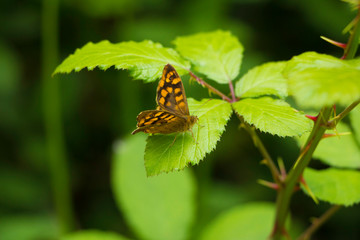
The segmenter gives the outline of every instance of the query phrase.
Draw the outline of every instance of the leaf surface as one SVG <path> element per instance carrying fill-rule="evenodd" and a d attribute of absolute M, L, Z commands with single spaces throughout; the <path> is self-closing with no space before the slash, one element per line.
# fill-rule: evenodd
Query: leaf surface
<path fill-rule="evenodd" d="M 235 207 L 222 214 L 206 227 L 200 239 L 203 240 L 219 240 L 217 239 L 225 240 L 244 239 L 259 240 L 263 240 L 268 238 L 272 228 L 275 215 L 275 207 L 273 203 L 259 202 L 254 202 Z"/>
<path fill-rule="evenodd" d="M 199 118 L 198 124 L 195 124 L 192 129 L 194 138 L 192 136 L 191 132 L 169 134 L 167 135 L 154 135 L 148 137 L 145 152 L 145 165 L 148 177 L 149 176 L 157 175 L 162 172 L 168 172 L 176 170 L 181 170 L 190 164 L 193 165 L 198 164 L 205 156 L 208 153 L 215 149 L 217 143 L 220 139 L 221 135 L 225 129 L 225 126 L 230 117 L 232 112 L 231 105 L 224 101 L 216 99 L 204 99 L 200 102 L 190 98 L 188 102 L 191 113 Z"/>
<path fill-rule="evenodd" d="M 311 120 L 307 119 L 302 113 L 298 112 L 283 100 L 275 99 L 268 97 L 261 97 L 263 98 L 253 99 L 251 98 L 243 99 L 237 102 L 233 103 L 234 110 L 243 117 L 246 122 L 254 126 L 261 131 L 265 132 L 282 137 L 289 136 L 297 136 L 301 135 L 306 132 L 311 130 L 312 124 Z"/>
<path fill-rule="evenodd" d="M 142 79 L 146 81 L 155 81 L 161 77 L 164 66 L 169 63 L 174 66 L 179 74 L 181 75 L 187 72 L 186 69 L 190 69 L 189 62 L 180 57 L 178 53 L 174 49 L 168 48 L 164 48 L 161 44 L 150 41 L 136 42 L 131 41 L 114 44 L 107 41 L 102 41 L 98 43 L 89 43 L 80 49 L 76 49 L 75 53 L 66 58 L 56 69 L 53 73 L 70 73 L 72 70 L 77 72 L 85 68 L 92 70 L 97 67 L 103 70 L 105 70 L 113 66 L 117 69 L 125 69 L 129 70 L 131 75 L 136 79 Z"/>
<path fill-rule="evenodd" d="M 195 180 L 190 171 L 175 172 L 160 176 L 150 178 L 146 177 L 144 165 L 145 136 L 138 134 L 119 142 L 115 147 L 112 170 L 112 187 L 115 197 L 116 202 L 126 218 L 127 222 L 136 234 L 138 239 L 172 239 L 177 240 L 188 239 L 190 230 L 194 221 L 195 213 L 195 193 L 196 191 Z"/>
<path fill-rule="evenodd" d="M 246 97 L 255 97 L 267 95 L 272 95 L 283 98 L 287 96 L 287 83 L 285 78 L 283 77 L 282 72 L 286 65 L 286 62 L 270 62 L 254 68 L 250 70 L 236 83 L 235 88 L 236 95 L 243 98 Z"/>
<path fill-rule="evenodd" d="M 315 170 L 308 167 L 304 172 L 304 178 L 309 187 L 316 197 L 320 200 L 328 202 L 332 204 L 337 204 L 346 206 L 350 206 L 360 202 L 360 173 L 359 171 L 330 168 L 325 170 Z M 304 188 L 302 189 L 306 192 Z"/>
<path fill-rule="evenodd" d="M 205 75 L 209 78 L 218 82 L 219 83 L 227 83 L 237 77 L 239 73 L 241 63 L 243 54 L 243 47 L 236 37 L 233 36 L 230 32 L 219 30 L 206 33 L 200 33 L 188 36 L 179 37 L 174 40 L 174 43 L 178 52 L 187 59 L 191 61 L 194 66 L 196 71 Z"/>
<path fill-rule="evenodd" d="M 303 107 L 314 108 L 320 108 L 324 106 L 330 106 L 334 104 L 338 104 L 346 106 L 352 103 L 360 98 L 360 59 L 346 60 L 341 60 L 331 56 L 314 52 L 307 52 L 292 58 L 288 63 L 283 73 L 288 80 L 289 94 L 293 96 L 299 105 Z"/>
<path fill-rule="evenodd" d="M 84 230 L 80 231 L 74 232 L 68 234 L 61 238 L 61 240 L 129 240 L 129 238 L 127 238 L 118 234 L 112 232 L 108 232 L 96 230 Z"/>

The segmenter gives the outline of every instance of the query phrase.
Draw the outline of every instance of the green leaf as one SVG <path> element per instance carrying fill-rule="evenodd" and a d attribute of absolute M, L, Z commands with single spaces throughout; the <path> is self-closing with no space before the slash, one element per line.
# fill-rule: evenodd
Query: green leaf
<path fill-rule="evenodd" d="M 112 187 L 117 204 L 122 211 L 128 223 L 136 234 L 138 239 L 188 239 L 190 230 L 194 221 L 195 213 L 195 195 L 196 191 L 195 180 L 190 171 L 175 172 L 160 176 L 147 179 L 144 167 L 143 156 L 145 148 L 146 139 L 145 135 L 138 134 L 116 144 L 112 170 Z"/>
<path fill-rule="evenodd" d="M 81 231 L 75 232 L 68 234 L 61 238 L 61 240 L 129 240 L 129 238 L 124 237 L 115 233 L 102 231 L 96 230 L 83 230 Z"/>
<path fill-rule="evenodd" d="M 329 202 L 332 204 L 336 204 L 348 206 L 355 204 L 360 202 L 360 172 L 352 170 L 343 170 L 331 168 L 324 170 L 316 170 L 308 168 L 304 171 L 304 178 L 311 190 L 318 199 Z"/>
<path fill-rule="evenodd" d="M 288 63 L 283 73 L 288 80 L 289 94 L 294 96 L 298 104 L 304 107 L 310 107 L 319 108 L 325 106 L 330 106 L 334 104 L 348 105 L 360 98 L 360 59 L 346 60 L 341 60 L 328 55 L 311 52 L 307 52 L 292 58 Z"/>
<path fill-rule="evenodd" d="M 180 53 L 183 56 L 193 63 L 196 71 L 206 75 L 209 78 L 221 83 L 227 83 L 235 78 L 239 73 L 243 52 L 243 47 L 236 37 L 233 36 L 230 32 L 219 30 L 206 33 L 200 33 L 193 35 L 181 37 L 177 37 L 174 41 L 176 48 Z"/>
<path fill-rule="evenodd" d="M 0 232 L 1 240 L 34 239 L 58 239 L 59 235 L 58 226 L 56 220 L 50 216 L 44 215 L 16 215 L 4 216 L 4 212 L 0 218 Z"/>
<path fill-rule="evenodd" d="M 282 98 L 287 96 L 287 84 L 286 80 L 281 73 L 286 66 L 286 62 L 270 62 L 254 68 L 248 71 L 236 84 L 235 89 L 236 95 L 243 98 L 246 97 L 254 97 L 266 95 L 274 95 Z"/>
<path fill-rule="evenodd" d="M 282 100 L 270 98 L 271 97 L 264 97 L 256 99 L 243 99 L 237 102 L 233 103 L 234 110 L 243 117 L 246 122 L 253 125 L 258 129 L 265 132 L 282 137 L 289 136 L 298 136 L 306 132 L 311 130 L 312 125 L 312 121 L 308 119 L 301 113 L 290 107 L 291 106 Z"/>
<path fill-rule="evenodd" d="M 350 118 L 352 127 L 354 130 L 354 134 L 357 140 L 357 142 L 360 146 L 360 105 L 357 106 L 357 107 L 353 109 L 350 113 Z"/>
<path fill-rule="evenodd" d="M 210 225 L 206 227 L 200 239 L 203 240 L 227 240 L 242 239 L 261 240 L 268 239 L 272 229 L 275 215 L 275 207 L 273 203 L 260 202 L 255 203 L 248 203 L 234 208 L 224 213 L 214 220 Z"/>
<path fill-rule="evenodd" d="M 153 81 L 158 79 L 161 77 L 164 66 L 168 63 L 174 66 L 180 75 L 186 73 L 190 66 L 188 62 L 181 58 L 175 50 L 170 48 L 164 48 L 160 43 L 154 43 L 150 41 L 136 42 L 131 41 L 114 44 L 107 41 L 103 41 L 94 44 L 90 42 L 80 49 L 78 49 L 58 66 L 54 72 L 54 74 L 59 73 L 69 73 L 73 70 L 77 72 L 85 68 L 92 70 L 96 67 L 105 70 L 112 66 L 113 66 L 117 69 L 128 69 L 133 77 L 137 79 L 142 79 L 146 81 Z"/>
<path fill-rule="evenodd" d="M 350 168 L 360 168 L 360 150 L 355 142 L 354 138 L 351 134 L 349 135 L 341 135 L 333 137 L 326 138 L 321 140 L 315 151 L 313 155 L 315 158 L 319 158 L 323 162 L 330 165 L 335 167 Z M 352 131 L 343 123 L 341 122 L 337 124 L 336 131 L 328 130 L 326 133 L 334 134 L 339 133 L 348 133 Z M 304 134 L 300 139 L 300 143 L 304 144 L 309 134 Z"/>
<path fill-rule="evenodd" d="M 179 133 L 164 135 L 154 135 L 148 137 L 145 153 L 145 165 L 148 177 L 149 176 L 157 175 L 162 172 L 169 172 L 175 170 L 180 170 L 190 164 L 195 165 L 206 156 L 205 155 L 215 149 L 216 144 L 220 139 L 221 135 L 225 129 L 225 126 L 230 117 L 232 112 L 231 105 L 225 101 L 214 99 L 210 100 L 206 98 L 199 102 L 193 99 L 188 99 L 189 108 L 194 111 L 191 113 L 199 118 L 198 124 L 195 124 L 192 129 L 194 137 L 193 139 L 191 132 Z"/>

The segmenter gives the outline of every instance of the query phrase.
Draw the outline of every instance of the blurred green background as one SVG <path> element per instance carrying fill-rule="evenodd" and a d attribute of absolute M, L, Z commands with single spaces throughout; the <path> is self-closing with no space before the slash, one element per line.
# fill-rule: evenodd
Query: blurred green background
<path fill-rule="evenodd" d="M 92 0 L 36 1 L 4 0 L 0 10 L 0 239 L 58 239 L 62 233 L 70 230 L 93 229 L 117 232 L 129 238 L 138 239 L 116 202 L 111 186 L 111 165 L 115 142 L 120 139 L 127 139 L 135 127 L 137 114 L 142 110 L 155 108 L 155 83 L 145 84 L 140 81 L 132 81 L 126 71 L 83 71 L 66 75 L 50 76 L 55 67 L 70 54 L 90 41 L 95 42 L 107 39 L 113 42 L 150 39 L 171 48 L 171 41 L 177 36 L 219 29 L 230 30 L 242 43 L 245 49 L 241 75 L 252 67 L 268 61 L 287 60 L 293 56 L 311 50 L 340 57 L 343 52 L 320 40 L 320 34 L 344 43 L 348 38 L 340 32 L 352 19 L 354 14 L 348 5 L 338 0 L 296 1 L 274 0 L 170 0 Z M 223 211 L 248 201 L 275 201 L 275 192 L 256 184 L 257 179 L 272 179 L 267 168 L 259 164 L 261 157 L 247 133 L 238 127 L 238 119 L 232 118 L 216 150 L 197 166 L 191 167 L 197 185 L 195 223 L 191 230 L 190 239 L 196 238 L 205 226 Z M 340 210 L 316 235 L 316 239 L 360 239 L 360 207 L 355 206 Z M 320 215 L 330 206 L 324 202 L 316 206 L 310 198 L 301 193 L 296 193 L 291 206 L 296 228 L 301 230 L 308 225 L 310 217 Z M 298 148 L 292 139 L 260 134 L 274 159 L 281 155 L 288 168 L 297 156 Z M 195 83 L 190 84 L 186 75 L 184 80 L 187 96 L 197 99 L 208 96 L 208 91 Z M 228 93 L 228 86 L 221 86 L 211 83 L 223 91 Z M 61 219 L 68 219 L 66 226 L 58 217 L 59 210 Z"/>

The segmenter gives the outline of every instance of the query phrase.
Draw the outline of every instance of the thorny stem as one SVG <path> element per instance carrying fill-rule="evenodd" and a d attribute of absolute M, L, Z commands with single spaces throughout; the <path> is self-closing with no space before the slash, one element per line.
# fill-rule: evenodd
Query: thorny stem
<path fill-rule="evenodd" d="M 310 239 L 311 235 L 318 229 L 332 216 L 342 207 L 339 205 L 334 205 L 326 211 L 322 216 L 314 220 L 311 225 L 297 240 L 306 240 Z"/>
<path fill-rule="evenodd" d="M 276 215 L 273 232 L 271 237 L 276 240 L 281 238 L 283 236 L 285 221 L 288 214 L 290 202 L 294 188 L 298 182 L 298 181 L 304 170 L 308 165 L 312 157 L 313 153 L 321 139 L 325 131 L 328 126 L 331 113 L 331 107 L 324 107 L 320 112 L 318 117 L 310 134 L 303 150 L 300 154 L 295 166 L 291 170 L 285 180 L 284 187 L 283 189 L 279 189 L 277 199 Z M 358 47 L 358 41 L 360 34 L 360 26 L 359 21 L 356 21 L 355 25 L 347 43 L 347 46 L 344 52 L 342 59 L 353 59 Z M 354 102 L 353 104 L 349 106 L 345 113 L 341 115 L 341 119 L 347 113 L 359 103 Z M 356 18 L 360 20 L 360 6 Z M 328 220 L 327 216 L 323 221 Z M 315 227 L 313 231 L 317 230 Z"/>
<path fill-rule="evenodd" d="M 221 92 L 220 91 L 209 84 L 202 79 L 197 76 L 192 72 L 189 70 L 188 70 L 191 77 L 192 77 L 201 85 L 207 88 L 212 92 L 219 96 L 224 100 L 231 103 L 232 101 L 232 99 L 231 99 L 227 96 Z"/>
<path fill-rule="evenodd" d="M 328 125 L 331 126 L 336 126 L 338 122 L 339 122 L 353 109 L 360 103 L 360 99 L 354 102 L 350 105 L 343 111 L 331 120 L 329 121 Z"/>
<path fill-rule="evenodd" d="M 248 132 L 252 139 L 254 144 L 258 149 L 266 161 L 266 163 L 269 168 L 272 175 L 273 179 L 278 185 L 280 187 L 282 186 L 282 182 L 280 177 L 280 173 L 270 155 L 266 149 L 254 128 L 244 121 L 244 120 L 240 115 L 236 114 L 241 122 L 246 131 Z"/>

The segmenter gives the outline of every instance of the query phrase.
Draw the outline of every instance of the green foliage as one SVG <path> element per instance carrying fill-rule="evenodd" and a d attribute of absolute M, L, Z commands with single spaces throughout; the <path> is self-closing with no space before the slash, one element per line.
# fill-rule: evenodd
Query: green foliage
<path fill-rule="evenodd" d="M 326 201 L 332 204 L 337 204 L 346 206 L 350 206 L 360 202 L 360 171 L 337 169 L 331 168 L 324 170 L 316 170 L 308 168 L 304 172 L 304 178 L 311 190 L 317 198 L 323 201 Z M 302 190 L 306 191 L 305 189 Z"/>
<path fill-rule="evenodd" d="M 68 234 L 65 236 L 60 239 L 62 240 L 129 240 L 129 239 L 118 234 L 110 232 L 106 232 L 97 230 L 82 230 L 84 231 L 80 231 Z"/>
<path fill-rule="evenodd" d="M 360 98 L 360 59 L 350 60 L 341 60 L 331 56 L 314 52 L 307 52 L 292 58 L 288 63 L 283 73 L 288 80 L 289 94 L 293 96 L 299 105 L 306 107 L 320 108 L 324 106 L 330 106 L 334 104 L 338 104 L 346 106 L 352 103 Z"/>
<path fill-rule="evenodd" d="M 178 172 L 147 179 L 143 164 L 143 155 L 145 147 L 145 136 L 139 134 L 121 141 L 116 145 L 112 169 L 112 185 L 117 204 L 122 210 L 129 224 L 133 228 L 139 239 L 187 239 L 190 228 L 194 221 L 195 207 L 195 192 L 196 188 L 193 176 L 187 171 Z"/>
<path fill-rule="evenodd" d="M 117 69 L 128 69 L 131 75 L 136 79 L 142 79 L 146 81 L 156 81 L 161 75 L 165 64 L 169 63 L 175 67 L 180 75 L 185 73 L 190 67 L 189 63 L 180 57 L 176 51 L 170 48 L 164 48 L 161 44 L 150 41 L 136 42 L 131 41 L 114 44 L 107 41 L 102 41 L 95 44 L 90 42 L 80 49 L 78 49 L 58 66 L 54 72 L 54 74 L 59 73 L 69 73 L 73 70 L 77 72 L 85 68 L 92 70 L 96 67 L 105 70 L 112 66 L 113 66 Z"/>
<path fill-rule="evenodd" d="M 315 151 L 313 155 L 316 158 L 318 158 L 325 163 L 335 167 L 348 168 L 360 168 L 360 150 L 355 140 L 353 135 L 348 134 L 346 135 L 341 135 L 322 139 Z M 346 125 L 340 122 L 337 126 L 335 130 L 328 130 L 327 133 L 332 134 L 350 133 L 352 131 Z M 301 136 L 300 144 L 302 144 L 307 140 L 308 134 Z"/>
<path fill-rule="evenodd" d="M 242 57 L 243 47 L 236 37 L 235 37 L 229 32 L 218 30 L 218 31 L 206 33 L 200 33 L 193 35 L 175 38 L 174 44 L 176 45 L 176 50 L 183 56 L 194 64 L 194 69 L 199 72 L 207 76 L 207 77 L 220 83 L 227 83 L 237 77 L 239 73 Z"/>
<path fill-rule="evenodd" d="M 350 118 L 352 127 L 354 131 L 353 133 L 355 136 L 357 140 L 357 143 L 360 144 L 360 106 L 355 107 L 350 113 Z"/>
<path fill-rule="evenodd" d="M 27 239 L 56 239 L 59 234 L 57 227 L 56 221 L 51 216 L 43 215 L 20 215 L 6 216 L 5 217 L 3 213 L 0 219 L 0 232 L 1 240 Z"/>
<path fill-rule="evenodd" d="M 187 132 L 183 133 L 166 135 L 154 135 L 148 137 L 145 153 L 145 165 L 148 177 L 149 176 L 157 175 L 162 172 L 167 172 L 175 170 L 180 170 L 190 164 L 194 165 L 204 158 L 206 154 L 212 151 L 215 147 L 225 129 L 225 126 L 230 117 L 232 112 L 231 105 L 225 101 L 214 99 L 204 99 L 200 102 L 190 98 L 189 97 L 188 102 L 191 113 L 199 118 L 198 124 L 195 124 L 192 130 L 194 137 L 193 139 L 191 132 Z"/>
<path fill-rule="evenodd" d="M 251 97 L 256 97 L 266 95 L 273 95 L 278 97 L 283 98 L 287 96 L 287 84 L 286 80 L 281 73 L 286 66 L 286 62 L 271 62 L 255 67 L 247 72 L 235 85 L 235 91 L 237 96 L 242 98 Z"/>
<path fill-rule="evenodd" d="M 272 228 L 275 212 L 275 207 L 273 203 L 259 202 L 255 202 L 242 205 L 229 210 L 218 217 L 205 229 L 200 239 L 203 240 L 216 240 L 220 239 L 225 240 L 242 239 L 263 240 L 268 238 Z"/>
<path fill-rule="evenodd" d="M 241 100 L 233 104 L 234 109 L 239 115 L 243 116 L 244 120 L 250 124 L 254 125 L 255 127 L 264 132 L 266 132 L 283 137 L 288 136 L 298 136 L 311 129 L 312 125 L 311 120 L 307 119 L 303 114 L 290 107 L 291 106 L 282 100 L 276 99 L 268 97 L 263 97 L 262 98 L 254 99 L 250 98 Z"/>

